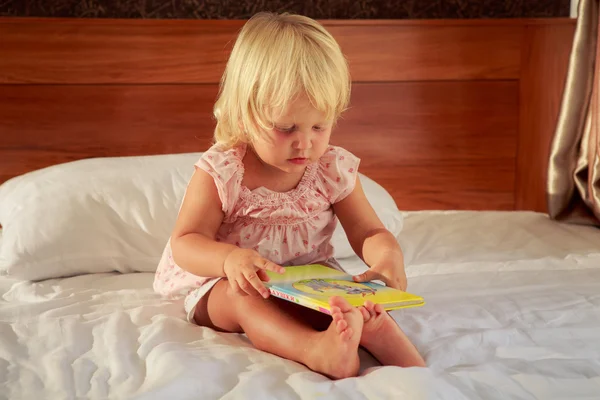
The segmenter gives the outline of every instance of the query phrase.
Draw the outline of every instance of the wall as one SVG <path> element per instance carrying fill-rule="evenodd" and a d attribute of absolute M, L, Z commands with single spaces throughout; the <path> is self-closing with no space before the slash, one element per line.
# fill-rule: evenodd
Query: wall
<path fill-rule="evenodd" d="M 324 0 L 299 1 L 281 0 L 265 0 L 258 2 L 254 0 L 95 0 L 88 1 L 73 0 L 0 0 L 0 16 L 72 17 L 93 18 L 146 18 L 227 19 L 245 19 L 260 10 L 283 11 L 290 11 L 321 19 L 441 19 L 484 18 L 531 18 L 568 17 L 570 13 L 570 0 L 340 0 L 336 1 Z"/>

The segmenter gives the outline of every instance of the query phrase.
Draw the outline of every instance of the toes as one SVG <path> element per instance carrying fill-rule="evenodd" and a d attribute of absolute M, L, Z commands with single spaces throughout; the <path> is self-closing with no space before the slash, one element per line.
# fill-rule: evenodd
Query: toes
<path fill-rule="evenodd" d="M 338 307 L 341 311 L 342 312 L 347 312 L 351 311 L 353 307 L 349 304 L 347 300 L 343 298 L 338 296 L 333 296 L 329 301 L 330 306 L 333 307 Z"/>
<path fill-rule="evenodd" d="M 374 307 L 376 306 L 371 302 L 371 301 L 367 301 L 364 303 L 364 307 L 369 315 L 369 319 L 375 317 L 376 315 Z"/>
<path fill-rule="evenodd" d="M 336 321 L 336 328 L 338 333 L 340 333 L 344 331 L 348 326 L 348 323 L 343 319 Z"/>
<path fill-rule="evenodd" d="M 371 317 L 371 315 L 368 310 L 364 307 L 360 307 L 359 309 L 363 317 L 364 322 L 367 322 Z"/>
<path fill-rule="evenodd" d="M 367 309 L 371 316 L 375 317 L 376 316 L 383 313 L 385 311 L 383 305 L 379 304 L 380 303 L 374 304 L 374 303 L 370 301 L 366 301 L 365 304 L 365 308 Z"/>
<path fill-rule="evenodd" d="M 344 340 L 350 340 L 352 336 L 353 332 L 352 328 L 348 328 L 346 329 L 340 333 L 340 337 Z"/>
<path fill-rule="evenodd" d="M 340 309 L 336 307 L 332 307 L 330 311 L 330 314 L 333 319 L 334 320 L 338 320 L 343 318 L 343 314 Z"/>

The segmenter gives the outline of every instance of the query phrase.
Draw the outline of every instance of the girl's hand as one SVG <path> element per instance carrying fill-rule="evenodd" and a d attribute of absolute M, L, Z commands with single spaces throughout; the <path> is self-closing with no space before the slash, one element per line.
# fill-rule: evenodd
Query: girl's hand
<path fill-rule="evenodd" d="M 403 263 L 400 258 L 394 257 L 393 253 L 387 253 L 391 256 L 385 256 L 380 259 L 380 261 L 362 274 L 353 277 L 355 282 L 364 282 L 374 280 L 379 280 L 384 282 L 386 286 L 395 288 L 404 291 L 407 289 L 407 279 Z"/>
<path fill-rule="evenodd" d="M 260 256 L 259 252 L 249 249 L 243 249 L 239 248 L 232 251 L 227 257 L 224 263 L 223 270 L 234 293 L 236 293 L 244 296 L 249 295 L 260 295 L 265 299 L 269 297 L 269 292 L 261 282 L 270 280 L 265 270 L 269 270 L 278 273 L 284 273 L 284 268 Z"/>

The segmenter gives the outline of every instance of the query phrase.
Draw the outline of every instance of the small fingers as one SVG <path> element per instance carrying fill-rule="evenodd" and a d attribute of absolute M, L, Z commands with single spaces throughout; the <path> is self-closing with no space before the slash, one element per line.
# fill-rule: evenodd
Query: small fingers
<path fill-rule="evenodd" d="M 230 286 L 232 290 L 233 293 L 237 295 L 245 296 L 248 294 L 244 291 L 243 291 L 237 281 L 233 280 L 229 280 Z"/>
<path fill-rule="evenodd" d="M 265 270 L 258 269 L 256 272 L 258 276 L 261 281 L 267 282 L 271 279 L 270 278 L 267 274 Z"/>
<path fill-rule="evenodd" d="M 252 294 L 252 287 L 250 283 L 242 277 L 237 281 L 237 282 L 242 292 L 244 292 L 244 295 L 248 295 Z"/>
<path fill-rule="evenodd" d="M 285 272 L 285 268 L 274 263 L 268 260 L 263 258 L 259 258 L 255 263 L 255 265 L 259 268 L 264 270 L 268 270 L 273 272 L 282 274 Z"/>
<path fill-rule="evenodd" d="M 252 270 L 245 272 L 244 277 L 245 279 L 241 282 L 240 286 L 246 293 L 251 294 L 258 294 L 265 298 L 269 297 L 269 292 L 264 286 L 258 276 L 257 273 Z"/>

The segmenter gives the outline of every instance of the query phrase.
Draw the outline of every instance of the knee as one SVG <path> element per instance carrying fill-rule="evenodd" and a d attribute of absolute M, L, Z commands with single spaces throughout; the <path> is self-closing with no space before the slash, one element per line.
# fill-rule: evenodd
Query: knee
<path fill-rule="evenodd" d="M 208 327 L 223 332 L 242 332 L 239 322 L 239 316 L 244 314 L 239 312 L 240 296 L 233 293 L 226 280 L 218 282 L 197 304 L 194 314 L 194 320 L 198 325 Z"/>

